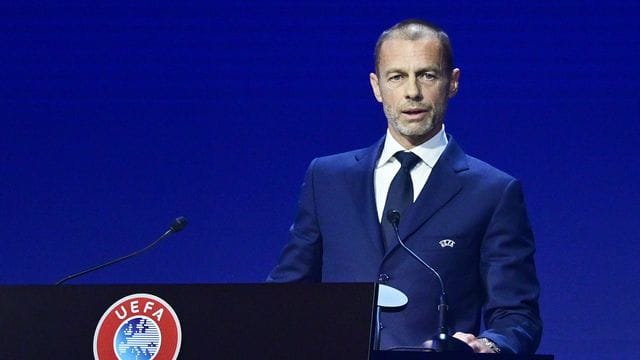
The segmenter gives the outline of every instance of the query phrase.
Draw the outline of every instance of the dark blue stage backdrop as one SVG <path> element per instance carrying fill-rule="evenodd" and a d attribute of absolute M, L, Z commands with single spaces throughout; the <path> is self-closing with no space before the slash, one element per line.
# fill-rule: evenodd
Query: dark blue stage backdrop
<path fill-rule="evenodd" d="M 379 32 L 406 17 L 428 18 L 447 29 L 453 41 L 457 64 L 462 70 L 461 91 L 450 105 L 446 128 L 467 151 L 522 179 L 538 243 L 537 262 L 543 292 L 541 301 L 545 330 L 540 352 L 557 354 L 558 359 L 640 359 L 640 276 L 635 263 L 640 256 L 638 231 L 640 164 L 636 150 L 640 132 L 640 11 L 635 2 L 509 2 L 429 2 L 265 1 L 198 4 L 175 2 L 17 2 L 0 4 L 0 284 L 51 284 L 65 275 L 142 247 L 161 234 L 177 215 L 191 220 L 187 229 L 145 255 L 74 281 L 78 283 L 208 283 L 261 282 L 274 264 L 287 238 L 304 172 L 311 158 L 370 145 L 384 134 L 385 119 L 369 88 L 373 46 Z"/>

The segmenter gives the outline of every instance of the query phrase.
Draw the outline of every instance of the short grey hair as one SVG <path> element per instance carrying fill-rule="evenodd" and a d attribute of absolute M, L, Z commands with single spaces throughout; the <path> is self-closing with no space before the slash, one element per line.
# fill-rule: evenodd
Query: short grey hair
<path fill-rule="evenodd" d="M 449 77 L 454 67 L 454 62 L 453 53 L 449 37 L 441 28 L 436 25 L 420 19 L 407 19 L 396 24 L 382 33 L 379 37 L 376 43 L 374 55 L 375 69 L 377 74 L 380 60 L 380 50 L 383 42 L 391 38 L 399 38 L 414 41 L 430 36 L 435 36 L 440 42 L 442 49 L 443 61 L 443 65 L 447 75 Z"/>

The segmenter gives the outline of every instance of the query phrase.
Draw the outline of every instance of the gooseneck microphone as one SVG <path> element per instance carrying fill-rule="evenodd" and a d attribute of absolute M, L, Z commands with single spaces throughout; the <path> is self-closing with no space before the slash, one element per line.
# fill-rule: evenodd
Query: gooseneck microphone
<path fill-rule="evenodd" d="M 435 275 L 438 280 L 441 289 L 440 302 L 438 306 L 439 315 L 438 330 L 438 337 L 432 341 L 435 346 L 435 350 L 439 352 L 453 351 L 468 352 L 473 352 L 472 348 L 459 340 L 449 336 L 449 331 L 447 321 L 448 306 L 444 283 L 441 276 L 436 269 L 431 266 L 422 259 L 405 244 L 401 238 L 399 232 L 399 226 L 401 214 L 398 210 L 392 209 L 387 214 L 387 220 L 391 223 L 398 242 L 410 255 Z"/>
<path fill-rule="evenodd" d="M 161 241 L 170 235 L 178 232 L 182 230 L 186 227 L 187 223 L 186 218 L 182 217 L 178 217 L 172 224 L 160 237 L 150 244 L 143 248 L 132 253 L 107 262 L 90 268 L 77 273 L 75 273 L 65 277 L 54 284 L 56 285 L 60 285 L 70 280 L 81 276 L 86 274 L 103 268 L 120 262 L 130 258 L 138 255 L 150 249 L 155 246 Z"/>

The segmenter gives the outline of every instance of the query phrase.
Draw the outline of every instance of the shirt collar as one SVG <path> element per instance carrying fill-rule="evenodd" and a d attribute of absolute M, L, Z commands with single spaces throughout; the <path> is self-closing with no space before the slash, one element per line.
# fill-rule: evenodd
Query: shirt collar
<path fill-rule="evenodd" d="M 415 147 L 408 150 L 418 156 L 429 167 L 433 168 L 446 147 L 448 142 L 443 124 L 442 129 L 435 135 L 425 142 Z M 377 165 L 378 168 L 395 159 L 393 156 L 397 151 L 408 151 L 396 141 L 387 129 L 384 146 Z"/>

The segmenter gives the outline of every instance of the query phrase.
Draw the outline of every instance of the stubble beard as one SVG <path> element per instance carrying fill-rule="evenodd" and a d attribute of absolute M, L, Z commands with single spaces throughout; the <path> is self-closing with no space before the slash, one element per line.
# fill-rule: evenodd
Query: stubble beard
<path fill-rule="evenodd" d="M 436 128 L 439 130 L 442 120 L 444 116 L 443 111 L 437 111 L 435 106 L 431 106 L 428 111 L 421 120 L 413 121 L 404 121 L 400 119 L 402 113 L 389 106 L 384 106 L 383 110 L 390 126 L 398 133 L 408 138 L 413 139 L 421 138 L 427 135 L 435 135 L 433 133 Z"/>

